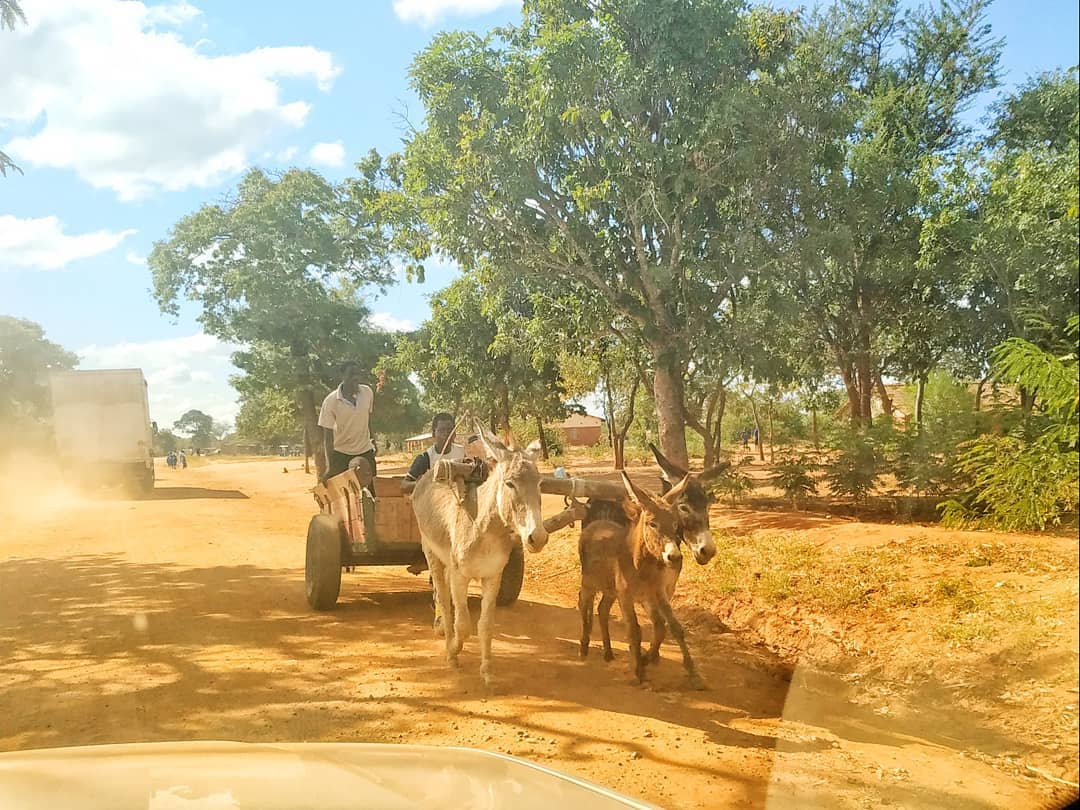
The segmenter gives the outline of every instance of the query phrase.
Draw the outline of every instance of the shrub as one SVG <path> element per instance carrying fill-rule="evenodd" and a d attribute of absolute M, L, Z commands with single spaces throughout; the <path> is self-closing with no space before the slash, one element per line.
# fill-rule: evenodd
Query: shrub
<path fill-rule="evenodd" d="M 880 451 L 868 437 L 860 435 L 849 435 L 840 442 L 837 454 L 825 465 L 826 477 L 833 494 L 849 497 L 857 504 L 863 504 L 873 490 L 880 473 Z"/>
<path fill-rule="evenodd" d="M 718 495 L 726 495 L 733 505 L 753 489 L 753 480 L 746 474 L 745 469 L 753 460 L 753 456 L 744 456 L 739 463 L 727 468 L 721 475 L 714 479 L 709 489 Z"/>
<path fill-rule="evenodd" d="M 791 499 L 793 506 L 797 507 L 798 503 L 817 492 L 817 484 L 812 475 L 813 471 L 817 469 L 818 465 L 805 455 L 784 457 L 776 463 L 771 480 L 772 484 L 784 492 L 785 496 Z"/>

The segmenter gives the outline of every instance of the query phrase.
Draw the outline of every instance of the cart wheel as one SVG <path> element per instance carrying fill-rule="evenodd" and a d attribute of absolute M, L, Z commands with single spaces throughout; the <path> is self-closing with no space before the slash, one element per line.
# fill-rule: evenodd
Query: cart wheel
<path fill-rule="evenodd" d="M 525 562 L 523 549 L 520 543 L 515 543 L 503 572 L 499 590 L 496 599 L 496 605 L 504 607 L 513 604 L 517 599 L 520 593 L 523 581 L 524 566 Z"/>
<path fill-rule="evenodd" d="M 307 536 L 305 576 L 306 593 L 307 601 L 313 609 L 323 611 L 334 607 L 340 591 L 342 562 L 341 539 L 341 528 L 336 519 L 328 515 L 320 514 L 314 516 L 309 524 Z"/>

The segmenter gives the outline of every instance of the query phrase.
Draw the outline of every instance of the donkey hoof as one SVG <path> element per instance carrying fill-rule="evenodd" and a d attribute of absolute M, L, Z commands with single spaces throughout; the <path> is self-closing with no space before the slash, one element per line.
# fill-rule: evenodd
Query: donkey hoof
<path fill-rule="evenodd" d="M 615 656 L 612 650 L 606 649 L 603 654 L 603 661 L 609 662 L 615 659 Z"/>
<path fill-rule="evenodd" d="M 645 659 L 646 663 L 653 665 L 659 664 L 661 660 L 661 656 L 659 650 L 650 650 Z"/>
<path fill-rule="evenodd" d="M 447 657 L 447 661 L 449 666 L 454 669 L 460 669 L 460 663 L 457 654 L 449 654 Z"/>
<path fill-rule="evenodd" d="M 689 681 L 691 688 L 697 691 L 706 691 L 708 687 L 704 680 L 698 675 L 695 674 L 690 676 Z"/>
<path fill-rule="evenodd" d="M 583 643 L 580 645 L 579 656 L 582 659 L 586 659 L 588 655 L 589 651 L 589 646 L 587 643 Z"/>

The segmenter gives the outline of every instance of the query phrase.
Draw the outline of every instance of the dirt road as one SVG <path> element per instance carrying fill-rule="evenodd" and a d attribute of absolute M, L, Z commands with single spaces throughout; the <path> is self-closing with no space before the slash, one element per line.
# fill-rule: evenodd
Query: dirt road
<path fill-rule="evenodd" d="M 966 757 L 943 729 L 895 729 L 888 718 L 849 703 L 827 682 L 703 621 L 690 622 L 691 640 L 710 691 L 687 692 L 678 657 L 669 649 L 650 687 L 630 683 L 621 624 L 614 627 L 618 661 L 578 660 L 572 532 L 557 534 L 531 570 L 519 604 L 497 614 L 496 694 L 487 694 L 479 678 L 475 639 L 467 644 L 459 674 L 446 669 L 440 642 L 432 636 L 427 582 L 395 567 L 345 574 L 339 608 L 323 615 L 308 610 L 303 593 L 304 531 L 314 506 L 296 460 L 213 464 L 181 471 L 161 470 L 154 500 L 87 499 L 28 473 L 0 501 L 0 750 L 133 741 L 216 739 L 247 741 L 370 741 L 472 746 L 531 758 L 669 808 L 763 807 L 1027 807 L 1046 795 L 1036 786 Z"/>

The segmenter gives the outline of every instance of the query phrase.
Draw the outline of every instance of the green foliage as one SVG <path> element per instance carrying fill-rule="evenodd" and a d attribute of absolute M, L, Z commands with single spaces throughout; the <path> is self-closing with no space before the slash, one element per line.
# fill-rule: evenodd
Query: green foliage
<path fill-rule="evenodd" d="M 787 498 L 791 499 L 794 505 L 817 493 L 817 483 L 812 473 L 819 467 L 808 455 L 789 455 L 778 460 L 774 466 L 774 471 L 770 482 L 782 491 Z"/>
<path fill-rule="evenodd" d="M 899 435 L 894 456 L 890 465 L 901 488 L 917 496 L 943 494 L 951 489 L 955 479 L 953 465 L 956 445 L 936 445 L 932 433 L 925 431 L 920 433 L 912 423 Z"/>
<path fill-rule="evenodd" d="M 50 394 L 48 384 L 48 372 L 73 368 L 77 362 L 77 356 L 47 339 L 41 326 L 32 321 L 0 315 L 0 453 L 19 445 L 32 445 L 44 443 L 49 437 L 48 419 L 51 415 Z"/>
<path fill-rule="evenodd" d="M 240 406 L 235 426 L 237 436 L 245 440 L 262 444 L 274 445 L 299 443 L 302 439 L 302 428 L 295 400 L 273 389 L 261 388 L 248 393 L 242 392 Z"/>
<path fill-rule="evenodd" d="M 14 30 L 16 23 L 26 24 L 26 18 L 20 4 L 17 0 L 0 0 L 0 32 L 4 29 Z M 18 166 L 4 153 L 0 150 L 0 177 L 7 175 L 8 170 L 22 173 Z"/>
<path fill-rule="evenodd" d="M 1030 423 L 1013 435 L 1003 436 L 984 435 L 967 445 L 958 462 L 958 469 L 969 478 L 969 488 L 962 498 L 949 500 L 941 505 L 943 522 L 955 526 L 971 525 L 1006 530 L 1040 530 L 1059 523 L 1064 513 L 1075 512 L 1078 506 L 1078 440 L 1077 403 L 1080 398 L 1080 383 L 1077 378 L 1080 319 L 1074 315 L 1069 320 L 1065 330 L 1073 342 L 1068 354 L 1055 355 L 1019 338 L 1009 339 L 994 351 L 995 374 L 1041 396 L 1043 424 L 1039 433 L 1033 437 Z"/>
<path fill-rule="evenodd" d="M 865 435 L 857 433 L 849 433 L 842 436 L 836 444 L 835 452 L 825 464 L 825 477 L 833 494 L 850 498 L 857 504 L 863 504 L 872 492 L 881 473 L 881 459 L 880 440 L 876 441 Z"/>
<path fill-rule="evenodd" d="M 188 438 L 195 447 L 204 448 L 210 445 L 213 441 L 221 436 L 223 432 L 212 417 L 195 408 L 184 413 L 174 424 L 173 429 L 179 434 Z"/>
<path fill-rule="evenodd" d="M 230 198 L 184 217 L 173 227 L 167 240 L 157 242 L 149 256 L 154 296 L 163 312 L 176 315 L 181 299 L 195 300 L 201 307 L 200 321 L 208 333 L 244 347 L 233 355 L 234 364 L 245 373 L 232 381 L 246 397 L 269 391 L 296 401 L 303 425 L 317 441 L 316 408 L 331 386 L 340 381 L 339 366 L 352 358 L 372 370 L 382 352 L 393 351 L 392 338 L 370 327 L 360 292 L 365 285 L 384 287 L 393 280 L 393 258 L 413 261 L 382 217 L 406 215 L 389 204 L 382 186 L 389 183 L 375 154 L 360 164 L 361 175 L 342 184 L 332 184 L 313 171 L 291 170 L 275 177 L 258 170 L 248 171 Z M 409 411 L 409 381 L 398 381 L 392 390 L 406 399 L 396 402 L 386 390 L 377 397 L 374 420 Z M 314 454 L 321 472 L 324 454 Z"/>
<path fill-rule="evenodd" d="M 1075 449 L 1063 450 L 1058 444 L 1043 437 L 1031 444 L 1016 436 L 983 435 L 967 445 L 958 463 L 960 472 L 970 477 L 971 485 L 964 498 L 946 500 L 941 506 L 943 524 L 952 527 L 973 527 L 1012 531 L 1040 530 L 1059 524 L 1063 514 L 1077 511 L 1078 495 L 1077 469 L 1080 459 Z"/>
<path fill-rule="evenodd" d="M 745 456 L 736 464 L 731 465 L 710 484 L 709 490 L 718 495 L 728 497 L 732 505 L 750 493 L 754 487 L 754 481 L 746 472 L 747 468 L 753 463 L 753 456 Z"/>

